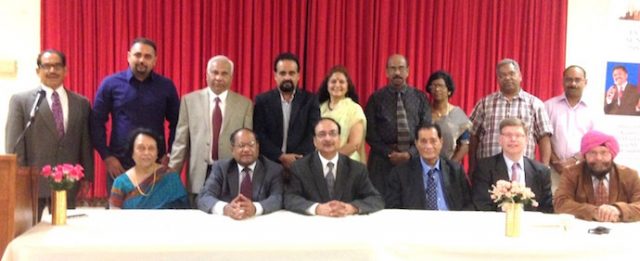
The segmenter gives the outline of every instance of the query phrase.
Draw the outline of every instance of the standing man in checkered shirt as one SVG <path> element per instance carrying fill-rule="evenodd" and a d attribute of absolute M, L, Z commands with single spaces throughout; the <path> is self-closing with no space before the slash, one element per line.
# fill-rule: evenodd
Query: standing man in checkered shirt
<path fill-rule="evenodd" d="M 543 103 L 540 99 L 524 91 L 521 87 L 522 77 L 518 63 L 514 60 L 506 58 L 497 63 L 497 76 L 500 90 L 481 99 L 475 106 L 470 117 L 473 124 L 471 131 L 472 135 L 470 143 L 470 174 L 474 170 L 477 160 L 495 155 L 502 151 L 498 141 L 500 136 L 499 125 L 503 119 L 513 117 L 520 119 L 531 128 L 528 133 L 525 157 L 535 158 L 535 144 L 539 144 L 540 160 L 544 165 L 548 166 L 550 161 L 551 153 L 550 137 L 552 133 L 552 127 Z"/>

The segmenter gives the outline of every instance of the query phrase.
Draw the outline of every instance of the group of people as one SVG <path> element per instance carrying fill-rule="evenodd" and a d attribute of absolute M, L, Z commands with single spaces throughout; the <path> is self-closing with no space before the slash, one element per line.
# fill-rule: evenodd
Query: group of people
<path fill-rule="evenodd" d="M 38 56 L 36 69 L 42 84 L 36 89 L 14 95 L 7 124 L 7 151 L 17 153 L 20 165 L 39 167 L 46 164 L 77 163 L 84 165 L 89 183 L 93 177 L 92 147 L 96 149 L 105 163 L 111 208 L 198 208 L 206 212 L 244 219 L 284 209 L 307 215 L 341 216 L 370 213 L 385 208 L 495 211 L 499 207 L 490 199 L 489 188 L 499 180 L 518 182 L 532 189 L 540 205 L 529 210 L 575 214 L 579 218 L 602 221 L 640 221 L 640 180 L 636 171 L 612 162 L 619 149 L 613 137 L 595 130 L 592 108 L 581 97 L 587 82 L 585 69 L 571 65 L 563 73 L 564 94 L 544 102 L 521 89 L 522 77 L 518 63 L 510 58 L 497 63 L 496 72 L 500 90 L 480 99 L 469 118 L 461 108 L 448 103 L 456 88 L 451 77 L 446 71 L 437 71 L 430 76 L 423 91 L 407 84 L 410 65 L 404 56 L 396 54 L 389 57 L 386 66 L 388 84 L 373 93 L 364 108 L 360 106 L 354 84 L 346 68 L 337 65 L 328 72 L 316 95 L 298 86 L 301 68 L 297 56 L 291 53 L 277 55 L 273 65 L 276 87 L 255 97 L 255 103 L 230 89 L 234 73 L 234 62 L 219 54 L 208 61 L 206 71 L 207 86 L 179 98 L 172 80 L 153 72 L 157 57 L 156 43 L 146 38 L 134 39 L 128 54 L 129 68 L 105 78 L 99 86 L 92 109 L 88 100 L 64 87 L 62 83 L 67 72 L 65 55 L 58 50 L 45 50 Z M 184 187 L 178 176 L 188 158 L 187 183 Z M 46 204 L 49 191 L 41 181 L 41 206 Z M 467 154 L 470 160 L 470 175 L 466 174 L 461 162 Z M 541 161 L 533 159 L 537 142 Z M 169 136 L 165 135 L 165 122 L 169 122 Z M 371 147 L 367 158 L 365 142 Z M 552 195 L 552 185 L 559 188 Z"/>

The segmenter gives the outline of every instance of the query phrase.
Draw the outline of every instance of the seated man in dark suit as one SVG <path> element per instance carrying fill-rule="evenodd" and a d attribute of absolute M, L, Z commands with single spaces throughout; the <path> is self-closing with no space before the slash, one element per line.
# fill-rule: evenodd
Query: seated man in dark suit
<path fill-rule="evenodd" d="M 264 157 L 259 155 L 259 145 L 254 132 L 249 129 L 241 128 L 231 133 L 232 159 L 220 160 L 215 163 L 197 199 L 198 208 L 208 213 L 222 214 L 238 220 L 272 212 L 282 208 L 282 166 Z"/>
<path fill-rule="evenodd" d="M 317 152 L 308 155 L 301 159 L 294 162 L 291 169 L 292 174 L 290 182 L 285 188 L 284 203 L 286 209 L 295 212 L 303 214 L 328 216 L 337 217 L 356 214 L 367 214 L 384 208 L 384 202 L 378 191 L 374 188 L 369 179 L 367 169 L 363 164 L 338 153 L 340 141 L 340 127 L 337 122 L 329 118 L 322 118 L 316 125 L 314 129 L 314 142 Z"/>
<path fill-rule="evenodd" d="M 420 157 L 412 159 L 408 162 L 393 168 L 387 182 L 386 194 L 385 199 L 387 208 L 421 209 L 428 210 L 474 210 L 471 198 L 471 191 L 464 171 L 461 165 L 450 160 L 440 155 L 443 144 L 440 127 L 431 123 L 417 127 L 415 144 Z"/>
<path fill-rule="evenodd" d="M 538 162 L 524 156 L 524 152 L 527 142 L 528 129 L 522 120 L 515 118 L 506 118 L 500 122 L 500 132 L 499 143 L 503 151 L 497 155 L 479 160 L 476 168 L 473 174 L 473 183 L 472 196 L 473 202 L 477 210 L 486 211 L 497 211 L 499 206 L 491 200 L 489 190 L 498 180 L 515 181 L 525 186 L 530 188 L 535 195 L 535 200 L 539 203 L 538 207 L 526 206 L 525 210 L 549 213 L 553 212 L 552 197 L 550 186 L 550 169 Z"/>

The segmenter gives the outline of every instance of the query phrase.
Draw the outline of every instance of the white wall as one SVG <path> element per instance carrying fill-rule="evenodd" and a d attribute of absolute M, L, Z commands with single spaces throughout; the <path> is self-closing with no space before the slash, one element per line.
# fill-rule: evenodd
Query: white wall
<path fill-rule="evenodd" d="M 598 129 L 616 136 L 620 144 L 621 152 L 614 161 L 640 170 L 640 138 L 640 116 L 630 116 L 604 115 L 604 96 L 606 79 L 611 77 L 606 71 L 608 62 L 640 63 L 640 21 L 618 20 L 628 9 L 640 6 L 640 0 L 568 0 L 568 9 L 566 64 L 566 66 L 574 64 L 584 67 L 587 72 L 588 84 L 583 95 L 585 100 L 596 109 L 599 124 Z"/>
<path fill-rule="evenodd" d="M 0 77 L 0 153 L 5 153 L 5 129 L 9 100 L 12 94 L 36 87 L 39 82 L 39 80 L 35 72 L 37 55 L 40 49 L 40 0 L 0 0 L 0 36 L 3 38 L 0 41 L 0 60 L 13 60 L 17 61 L 17 76 L 8 78 L 6 77 Z"/>

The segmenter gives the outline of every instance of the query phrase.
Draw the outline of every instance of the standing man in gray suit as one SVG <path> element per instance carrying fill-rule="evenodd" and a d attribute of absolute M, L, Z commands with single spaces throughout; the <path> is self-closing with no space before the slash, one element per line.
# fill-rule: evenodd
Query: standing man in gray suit
<path fill-rule="evenodd" d="M 377 211 L 384 208 L 383 198 L 370 181 L 366 167 L 361 163 L 338 153 L 340 141 L 340 126 L 336 121 L 330 118 L 323 118 L 316 124 L 313 141 L 317 152 L 312 153 L 294 162 L 291 169 L 292 173 L 290 183 L 285 186 L 284 204 L 286 209 L 300 214 L 317 215 L 336 217 L 358 214 L 365 214 Z"/>
<path fill-rule="evenodd" d="M 282 175 L 283 169 L 281 165 L 274 162 L 259 154 L 259 144 L 253 131 L 243 127 L 233 132 L 230 137 L 233 159 L 220 160 L 216 162 L 197 200 L 198 208 L 208 213 L 221 214 L 239 220 L 273 212 L 282 208 Z"/>
<path fill-rule="evenodd" d="M 240 128 L 252 128 L 253 105 L 249 99 L 229 89 L 233 78 L 234 64 L 230 59 L 221 55 L 211 57 L 207 65 L 206 79 L 208 87 L 189 93 L 182 98 L 175 138 L 170 159 L 169 167 L 180 172 L 186 157 L 189 161 L 187 190 L 191 193 L 190 199 L 193 206 L 196 194 L 200 192 L 212 164 L 221 159 L 228 159 L 232 157 L 229 140 L 222 137 L 229 137 L 232 132 Z"/>
<path fill-rule="evenodd" d="M 93 155 L 89 131 L 90 103 L 86 98 L 65 88 L 63 84 L 67 71 L 65 54 L 57 50 L 49 49 L 38 54 L 36 71 L 41 81 L 41 85 L 34 89 L 13 95 L 11 99 L 6 130 L 6 151 L 17 155 L 19 165 L 41 168 L 45 165 L 55 165 L 64 163 L 79 164 L 84 167 L 86 179 L 82 181 L 83 185 L 93 180 L 94 168 Z M 45 178 L 40 178 L 39 185 L 39 218 L 44 207 L 50 197 L 50 190 L 48 182 Z M 77 183 L 70 193 L 67 205 L 71 208 L 75 208 L 75 197 L 79 187 Z M 40 104 L 37 113 L 34 109 L 36 104 Z M 29 128 L 25 129 L 29 122 Z"/>

